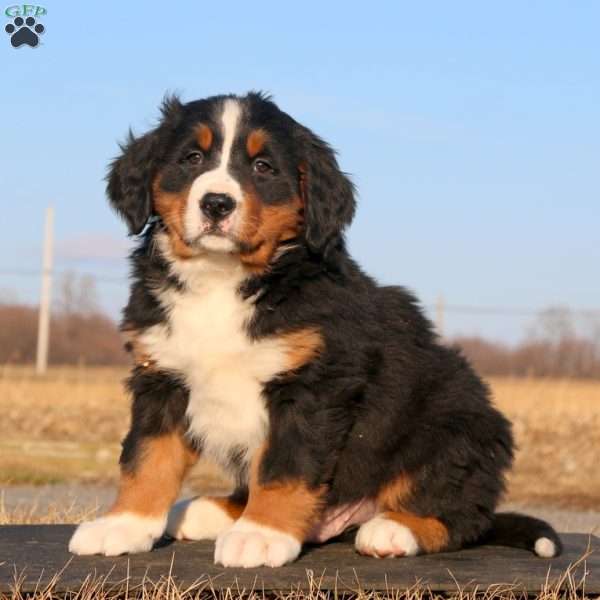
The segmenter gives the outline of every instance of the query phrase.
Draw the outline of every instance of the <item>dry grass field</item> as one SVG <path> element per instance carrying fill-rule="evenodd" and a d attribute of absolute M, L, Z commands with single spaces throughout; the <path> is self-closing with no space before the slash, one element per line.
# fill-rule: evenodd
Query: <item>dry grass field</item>
<path fill-rule="evenodd" d="M 70 481 L 114 481 L 118 474 L 117 463 L 119 443 L 127 429 L 129 417 L 128 399 L 122 385 L 126 370 L 98 368 L 53 368 L 44 378 L 36 378 L 30 368 L 5 367 L 0 372 L 0 473 L 0 484 L 65 482 Z M 592 509 L 600 504 L 600 382 L 587 381 L 495 378 L 489 381 L 496 405 L 512 420 L 519 449 L 514 469 L 509 478 L 508 501 Z M 226 483 L 214 467 L 203 465 L 197 469 L 193 483 L 197 487 L 218 487 Z"/>
<path fill-rule="evenodd" d="M 600 470 L 597 465 L 600 458 L 600 381 L 514 379 L 492 379 L 490 382 L 496 404 L 512 421 L 518 447 L 515 464 L 509 479 L 508 501 L 541 505 L 546 504 L 574 508 L 591 509 L 600 507 Z"/>

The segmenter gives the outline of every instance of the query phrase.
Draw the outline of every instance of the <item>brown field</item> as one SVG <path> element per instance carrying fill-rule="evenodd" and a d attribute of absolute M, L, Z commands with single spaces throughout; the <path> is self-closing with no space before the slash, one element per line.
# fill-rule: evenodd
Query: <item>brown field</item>
<path fill-rule="evenodd" d="M 113 368 L 53 368 L 44 378 L 36 378 L 28 367 L 4 367 L 0 372 L 0 478 L 0 484 L 61 482 L 68 481 L 114 481 L 118 474 L 117 463 L 119 443 L 127 429 L 129 416 L 128 399 L 121 385 L 127 371 Z M 600 504 L 600 470 L 596 467 L 600 456 L 600 382 L 565 380 L 493 378 L 489 380 L 496 405 L 512 420 L 519 449 L 513 471 L 509 478 L 508 502 L 542 504 L 575 508 L 594 508 Z M 215 467 L 204 464 L 199 467 L 192 481 L 192 486 L 213 488 L 226 484 Z"/>

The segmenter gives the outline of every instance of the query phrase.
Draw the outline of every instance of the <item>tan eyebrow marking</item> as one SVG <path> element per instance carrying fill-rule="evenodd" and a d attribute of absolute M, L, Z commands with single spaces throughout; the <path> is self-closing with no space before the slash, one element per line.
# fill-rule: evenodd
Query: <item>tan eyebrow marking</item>
<path fill-rule="evenodd" d="M 205 151 L 209 150 L 212 144 L 213 140 L 213 134 L 211 129 L 205 124 L 200 124 L 197 129 L 196 138 L 201 149 Z"/>
<path fill-rule="evenodd" d="M 260 153 L 263 149 L 267 140 L 267 134 L 264 130 L 260 129 L 254 129 L 248 136 L 246 146 L 247 152 L 250 158 L 253 158 Z"/>

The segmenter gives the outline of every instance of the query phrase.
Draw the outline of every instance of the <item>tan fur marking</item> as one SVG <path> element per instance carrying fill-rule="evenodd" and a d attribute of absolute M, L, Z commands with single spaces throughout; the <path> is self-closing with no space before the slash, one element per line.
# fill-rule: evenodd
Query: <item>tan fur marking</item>
<path fill-rule="evenodd" d="M 117 499 L 108 514 L 116 514 L 124 512 L 130 512 L 145 516 L 161 516 L 167 512 L 178 496 L 183 479 L 188 470 L 197 460 L 198 454 L 187 445 L 181 434 L 177 432 L 160 436 L 146 440 L 137 459 L 134 473 L 129 473 L 122 471 L 118 495 Z"/>
<path fill-rule="evenodd" d="M 447 547 L 449 537 L 448 530 L 444 524 L 439 520 L 433 517 L 420 517 L 410 513 L 396 512 L 386 512 L 383 516 L 399 523 L 410 529 L 417 540 L 421 549 L 428 553 L 438 552 Z"/>
<path fill-rule="evenodd" d="M 153 189 L 154 207 L 156 211 L 161 217 L 167 229 L 172 250 L 175 255 L 181 258 L 188 258 L 193 255 L 193 251 L 185 242 L 183 238 L 184 226 L 183 222 L 187 199 L 190 186 L 186 186 L 182 191 L 176 193 L 163 191 L 160 187 L 160 174 L 153 182 Z"/>
<path fill-rule="evenodd" d="M 237 520 L 242 514 L 245 508 L 245 504 L 231 496 L 226 497 L 207 497 L 207 499 L 213 502 L 227 514 L 232 520 Z"/>
<path fill-rule="evenodd" d="M 322 336 L 318 329 L 310 327 L 304 329 L 288 332 L 282 335 L 281 338 L 286 346 L 286 350 L 288 363 L 288 370 L 294 370 L 299 368 L 308 363 L 324 350 L 324 341 Z"/>
<path fill-rule="evenodd" d="M 259 154 L 263 149 L 267 140 L 267 133 L 261 129 L 257 129 L 252 131 L 249 135 L 247 139 L 246 147 L 249 158 L 253 158 Z"/>
<path fill-rule="evenodd" d="M 290 202 L 278 205 L 269 206 L 263 205 L 254 193 L 245 193 L 243 224 L 241 228 L 239 237 L 247 249 L 241 253 L 240 259 L 250 270 L 256 273 L 262 272 L 266 269 L 280 242 L 297 237 L 302 223 L 302 203 L 299 197 L 293 197 Z"/>
<path fill-rule="evenodd" d="M 413 481 L 407 474 L 401 474 L 381 489 L 376 498 L 377 505 L 381 510 L 398 511 L 404 510 L 405 506 L 413 491 Z"/>
<path fill-rule="evenodd" d="M 324 489 L 309 489 L 306 483 L 300 480 L 291 480 L 264 484 L 260 482 L 259 471 L 265 448 L 263 447 L 254 454 L 250 469 L 249 492 L 248 503 L 241 517 L 289 534 L 301 541 L 305 539 L 322 510 L 323 504 Z"/>
<path fill-rule="evenodd" d="M 125 343 L 125 348 L 132 358 L 135 366 L 140 366 L 145 368 L 149 368 L 155 366 L 155 362 L 152 360 L 150 355 L 139 339 L 140 332 L 126 325 L 120 330 Z"/>
<path fill-rule="evenodd" d="M 201 149 L 205 151 L 205 152 L 209 150 L 212 144 L 213 140 L 213 134 L 211 129 L 205 124 L 200 124 L 196 131 L 196 138 L 199 145 Z"/>

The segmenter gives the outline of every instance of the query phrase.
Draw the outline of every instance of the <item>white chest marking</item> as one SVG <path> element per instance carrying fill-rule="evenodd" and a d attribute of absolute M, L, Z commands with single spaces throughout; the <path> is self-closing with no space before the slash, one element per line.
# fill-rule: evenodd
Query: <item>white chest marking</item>
<path fill-rule="evenodd" d="M 142 334 L 140 340 L 152 358 L 160 367 L 176 371 L 182 375 L 191 391 L 187 413 L 190 421 L 190 433 L 202 439 L 204 451 L 224 466 L 229 466 L 233 452 L 241 452 L 242 460 L 247 461 L 253 452 L 264 440 L 268 427 L 268 416 L 262 394 L 264 384 L 285 369 L 285 347 L 276 337 L 252 342 L 245 331 L 245 325 L 252 316 L 254 309 L 252 301 L 242 299 L 237 290 L 245 275 L 238 260 L 230 256 L 213 254 L 210 259 L 202 257 L 182 261 L 172 260 L 172 268 L 186 284 L 186 291 L 163 290 L 156 293 L 169 315 L 168 324 L 153 325 Z M 163 239 L 162 250 L 169 252 Z"/>

